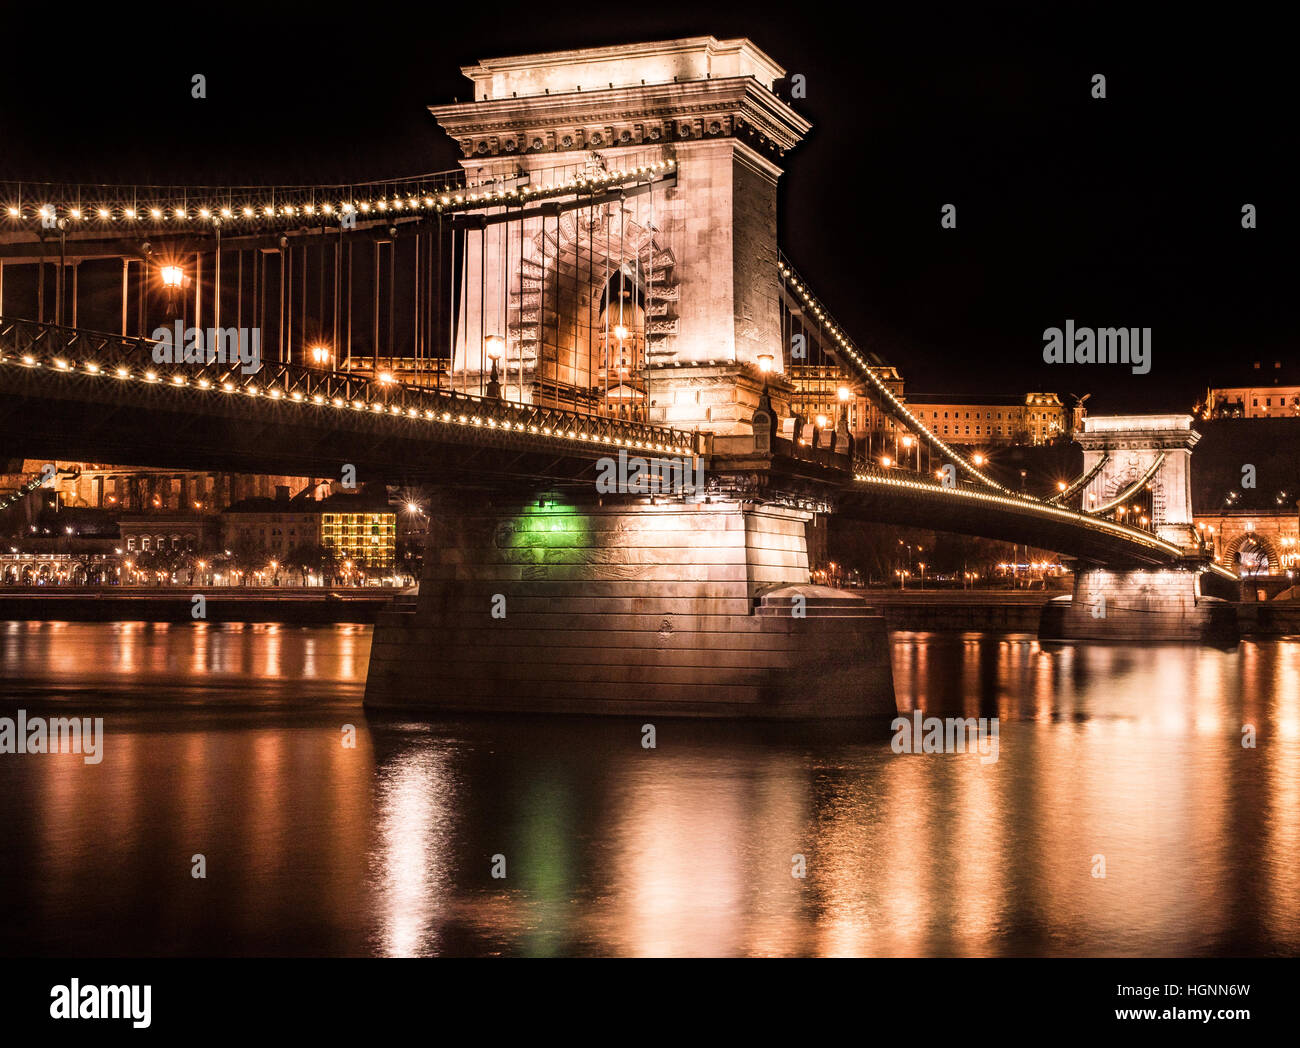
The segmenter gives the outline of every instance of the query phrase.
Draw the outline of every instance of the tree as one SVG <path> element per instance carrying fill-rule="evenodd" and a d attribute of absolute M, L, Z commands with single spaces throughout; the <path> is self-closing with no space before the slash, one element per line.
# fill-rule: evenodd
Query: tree
<path fill-rule="evenodd" d="M 286 569 L 297 570 L 301 577 L 301 584 L 306 587 L 309 575 L 314 571 L 319 571 L 324 575 L 328 575 L 332 569 L 334 559 L 331 551 L 315 542 L 306 541 L 293 548 L 286 556 L 284 562 Z"/>
<path fill-rule="evenodd" d="M 232 546 L 230 553 L 232 563 L 243 572 L 241 584 L 246 586 L 253 573 L 265 567 L 269 560 L 269 553 L 265 547 L 250 538 L 239 538 Z"/>

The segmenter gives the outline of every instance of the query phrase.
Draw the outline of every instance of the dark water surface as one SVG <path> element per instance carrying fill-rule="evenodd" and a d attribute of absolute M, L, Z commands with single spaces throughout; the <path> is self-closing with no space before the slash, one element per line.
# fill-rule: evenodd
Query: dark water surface
<path fill-rule="evenodd" d="M 1300 951 L 1300 640 L 1244 642 L 1232 652 L 1181 647 L 1042 646 L 1026 635 L 896 633 L 893 659 L 900 707 L 934 714 L 1001 718 L 997 762 L 972 754 L 894 755 L 887 734 L 657 721 L 657 749 L 642 749 L 641 721 L 489 718 L 430 721 L 368 717 L 360 707 L 370 628 L 0 622 L 0 716 L 74 714 L 105 718 L 104 760 L 90 766 L 78 755 L 0 754 L 0 952 L 8 954 L 134 954 L 1101 955 L 1295 954 Z M 206 857 L 206 879 L 190 876 L 195 854 Z M 792 877 L 793 855 L 805 856 L 806 878 Z M 505 856 L 506 878 L 491 877 L 495 855 Z M 1258 745 L 1242 747 L 1243 725 L 1253 725 Z M 341 745 L 347 724 L 356 726 L 356 748 Z"/>

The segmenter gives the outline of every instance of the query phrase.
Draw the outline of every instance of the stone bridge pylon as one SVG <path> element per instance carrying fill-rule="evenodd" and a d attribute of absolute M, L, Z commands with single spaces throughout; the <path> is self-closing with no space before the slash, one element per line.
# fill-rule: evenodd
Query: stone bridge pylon
<path fill-rule="evenodd" d="M 1192 416 L 1183 414 L 1096 416 L 1085 418 L 1083 430 L 1076 438 L 1084 450 L 1084 475 L 1101 467 L 1082 492 L 1082 510 L 1093 514 L 1105 513 L 1147 488 L 1151 491 L 1152 530 L 1163 539 L 1194 554 L 1199 546 L 1194 528 L 1191 489 L 1191 455 L 1201 435 L 1192 428 Z"/>
<path fill-rule="evenodd" d="M 1123 569 L 1079 562 L 1076 566 L 1073 595 L 1055 599 L 1044 609 L 1039 636 L 1046 640 L 1158 641 L 1232 643 L 1238 631 L 1234 605 L 1202 591 L 1202 580 L 1210 564 L 1209 554 L 1199 542 L 1194 528 L 1191 490 L 1191 455 L 1200 436 L 1192 427 L 1192 416 L 1183 414 L 1089 416 L 1077 438 L 1084 451 L 1084 475 L 1091 478 L 1082 491 L 1082 510 L 1098 517 L 1132 510 L 1138 503 L 1150 513 L 1145 525 L 1182 554 L 1174 567 Z"/>
<path fill-rule="evenodd" d="M 486 386 L 495 341 L 507 399 L 545 400 L 551 388 L 583 388 L 595 408 L 681 428 L 699 427 L 722 437 L 750 434 L 749 421 L 761 395 L 760 358 L 771 360 L 773 396 L 784 390 L 778 277 L 777 188 L 782 159 L 812 126 L 773 92 L 784 71 L 748 39 L 697 38 L 484 60 L 461 71 L 473 82 L 473 101 L 430 107 L 436 119 L 461 148 L 468 182 L 509 188 L 579 182 L 574 198 L 531 214 L 501 207 L 456 222 L 465 264 L 453 277 L 454 340 L 453 381 L 476 393 Z M 671 170 L 671 183 L 648 182 L 610 197 L 583 197 L 580 182 L 594 174 L 642 169 Z"/>
<path fill-rule="evenodd" d="M 473 83 L 473 101 L 433 107 L 433 114 L 459 146 L 469 184 L 571 186 L 572 192 L 541 207 L 488 206 L 451 226 L 465 263 L 452 275 L 453 385 L 467 392 L 546 406 L 569 395 L 597 412 L 699 432 L 695 448 L 709 464 L 703 490 L 654 492 L 625 485 L 612 492 L 574 484 L 563 491 L 494 488 L 449 492 L 435 515 L 417 605 L 385 612 L 375 628 L 365 702 L 372 707 L 777 719 L 894 717 L 892 670 L 884 620 L 855 595 L 811 584 L 806 529 L 829 496 L 788 470 L 771 480 L 771 442 L 791 388 L 784 375 L 776 211 L 781 159 L 810 125 L 774 92 L 784 71 L 749 41 L 700 38 L 485 60 L 462 71 Z M 587 189 L 593 170 L 655 174 L 615 192 L 596 194 Z M 838 476 L 850 476 L 846 447 Z"/>

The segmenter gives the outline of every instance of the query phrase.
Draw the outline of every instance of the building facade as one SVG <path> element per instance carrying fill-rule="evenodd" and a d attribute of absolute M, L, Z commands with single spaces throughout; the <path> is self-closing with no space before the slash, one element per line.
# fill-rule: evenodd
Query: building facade
<path fill-rule="evenodd" d="M 1266 361 L 1256 360 L 1248 370 L 1237 375 L 1228 383 L 1207 389 L 1205 397 L 1197 409 L 1198 416 L 1211 419 L 1228 418 L 1300 418 L 1300 375 L 1295 367 L 1280 360 Z"/>
<path fill-rule="evenodd" d="M 981 396 L 960 396 L 936 394 L 912 394 L 905 399 L 909 409 L 938 436 L 951 443 L 972 446 L 1016 444 L 1042 445 L 1072 434 L 1072 412 L 1064 407 L 1056 393 L 1032 392 L 1020 396 L 985 395 Z"/>
<path fill-rule="evenodd" d="M 381 498 L 363 493 L 334 495 L 318 500 L 302 495 L 293 497 L 282 487 L 274 498 L 256 498 L 236 503 L 221 515 L 222 546 L 225 550 L 255 552 L 282 563 L 296 551 L 316 547 L 328 552 L 338 565 L 370 574 L 391 571 L 396 565 L 397 511 Z"/>
<path fill-rule="evenodd" d="M 120 512 L 193 511 L 213 513 L 245 498 L 271 496 L 278 486 L 288 486 L 293 493 L 307 491 L 316 492 L 329 482 L 315 478 L 191 471 L 59 460 L 26 459 L 11 464 L 10 471 L 0 475 L 0 490 L 17 490 L 30 480 L 40 476 L 51 463 L 55 468 L 53 478 L 45 487 L 56 494 L 61 506 L 94 508 Z"/>
<path fill-rule="evenodd" d="M 1015 395 L 964 396 L 960 395 L 905 394 L 903 377 L 895 366 L 873 368 L 878 378 L 935 434 L 951 444 L 974 446 L 1017 444 L 1043 445 L 1074 433 L 1085 413 L 1081 401 L 1071 409 L 1064 406 L 1058 393 L 1039 392 Z M 845 379 L 841 370 L 833 365 L 792 366 L 789 376 L 793 382 L 792 409 L 810 428 L 822 421 L 832 429 L 847 412 L 848 426 L 861 453 L 873 457 L 884 452 L 905 465 L 912 446 L 904 430 L 857 383 Z M 847 400 L 842 397 L 841 389 L 848 392 Z"/>
<path fill-rule="evenodd" d="M 1271 511 L 1249 510 L 1225 510 L 1196 514 L 1194 520 L 1197 531 L 1217 561 L 1245 576 L 1293 576 L 1300 564 L 1300 519 L 1296 507 L 1286 507 Z"/>

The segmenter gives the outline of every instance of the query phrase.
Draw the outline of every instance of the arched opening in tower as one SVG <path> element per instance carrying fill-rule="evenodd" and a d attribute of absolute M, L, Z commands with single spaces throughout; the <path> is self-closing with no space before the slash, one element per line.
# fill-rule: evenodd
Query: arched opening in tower
<path fill-rule="evenodd" d="M 610 413 L 623 418 L 645 418 L 646 320 L 646 280 L 641 262 L 638 258 L 626 261 L 614 269 L 601 292 L 596 336 L 599 349 L 600 369 L 596 376 L 604 403 Z"/>

